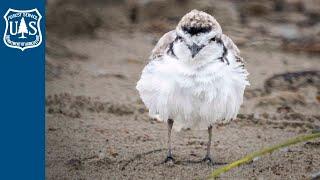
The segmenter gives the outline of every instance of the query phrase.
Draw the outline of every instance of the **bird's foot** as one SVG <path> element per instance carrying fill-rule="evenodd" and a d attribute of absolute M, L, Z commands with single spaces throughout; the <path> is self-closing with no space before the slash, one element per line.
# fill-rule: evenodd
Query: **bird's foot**
<path fill-rule="evenodd" d="M 209 165 L 214 166 L 214 162 L 212 158 L 211 157 L 207 155 L 208 156 L 204 156 L 206 157 L 201 161 L 207 163 Z"/>
<path fill-rule="evenodd" d="M 170 164 L 174 164 L 175 163 L 175 159 L 171 156 L 167 156 L 163 163 Z"/>

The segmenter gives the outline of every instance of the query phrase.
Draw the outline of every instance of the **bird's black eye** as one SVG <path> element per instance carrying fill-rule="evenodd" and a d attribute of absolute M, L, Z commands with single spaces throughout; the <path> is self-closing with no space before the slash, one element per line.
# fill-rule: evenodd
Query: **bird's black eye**
<path fill-rule="evenodd" d="M 176 39 L 176 41 L 179 41 L 184 39 L 180 36 L 177 36 Z"/>
<path fill-rule="evenodd" d="M 209 40 L 211 41 L 216 41 L 216 37 L 214 37 Z"/>

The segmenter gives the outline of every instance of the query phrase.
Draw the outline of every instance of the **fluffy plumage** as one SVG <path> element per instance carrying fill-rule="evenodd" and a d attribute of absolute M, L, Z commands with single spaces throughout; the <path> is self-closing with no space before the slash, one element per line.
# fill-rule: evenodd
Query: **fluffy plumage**
<path fill-rule="evenodd" d="M 142 72 L 141 78 L 138 82 L 136 87 L 151 116 L 159 116 L 160 120 L 165 121 L 169 119 L 174 119 L 173 129 L 179 130 L 182 128 L 205 129 L 216 123 L 225 123 L 236 117 L 243 100 L 243 96 L 245 88 L 249 83 L 247 80 L 248 73 L 244 67 L 243 61 L 240 55 L 240 51 L 230 38 L 223 34 L 220 26 L 216 20 L 210 15 L 201 11 L 193 10 L 182 18 L 176 29 L 165 34 L 159 41 L 153 50 L 150 57 L 150 61 L 145 67 Z"/>

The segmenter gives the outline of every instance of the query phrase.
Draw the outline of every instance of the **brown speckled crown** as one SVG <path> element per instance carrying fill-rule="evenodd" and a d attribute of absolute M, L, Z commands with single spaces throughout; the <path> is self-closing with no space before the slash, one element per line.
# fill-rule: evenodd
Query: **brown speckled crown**
<path fill-rule="evenodd" d="M 221 27 L 214 17 L 202 11 L 194 10 L 190 11 L 190 12 L 183 16 L 179 23 L 177 27 L 177 30 L 188 31 L 190 31 L 191 35 L 197 34 L 199 33 L 208 31 L 213 30 L 217 31 L 218 33 L 222 33 Z"/>

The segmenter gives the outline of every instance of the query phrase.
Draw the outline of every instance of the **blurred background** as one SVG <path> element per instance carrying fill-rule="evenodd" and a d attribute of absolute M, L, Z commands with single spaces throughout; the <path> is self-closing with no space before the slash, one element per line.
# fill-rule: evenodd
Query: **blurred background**
<path fill-rule="evenodd" d="M 202 10 L 214 16 L 221 25 L 224 33 L 231 37 L 240 49 L 242 57 L 246 60 L 246 67 L 250 73 L 249 79 L 252 85 L 245 91 L 245 101 L 238 118 L 230 124 L 214 129 L 213 155 L 218 162 L 232 162 L 251 152 L 276 143 L 295 135 L 309 132 L 320 127 L 320 0 L 203 0 L 199 1 L 179 0 L 48 0 L 46 18 L 47 34 L 46 49 L 46 169 L 47 179 L 173 179 L 204 179 L 215 167 L 210 167 L 204 164 L 191 164 L 184 162 L 170 167 L 158 163 L 165 158 L 166 136 L 166 125 L 149 119 L 147 110 L 141 101 L 135 88 L 136 83 L 144 66 L 148 63 L 148 58 L 152 49 L 163 34 L 175 28 L 181 17 L 192 9 Z M 265 178 L 270 179 L 285 178 L 304 179 L 320 171 L 320 140 L 301 144 L 263 158 L 251 164 L 237 168 L 225 174 L 223 178 Z M 206 132 L 183 131 L 173 134 L 174 150 L 178 160 L 200 159 L 205 152 Z"/>

